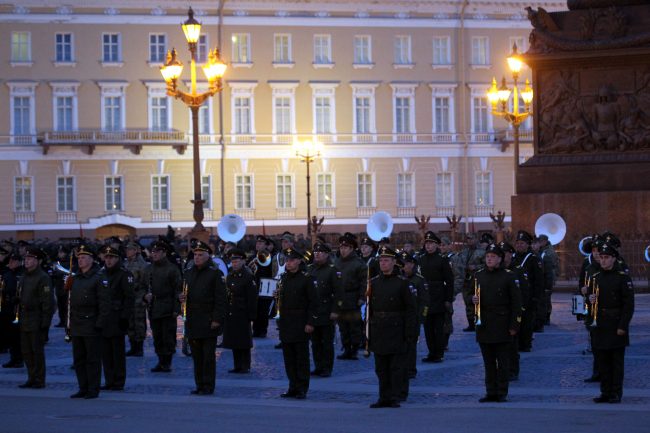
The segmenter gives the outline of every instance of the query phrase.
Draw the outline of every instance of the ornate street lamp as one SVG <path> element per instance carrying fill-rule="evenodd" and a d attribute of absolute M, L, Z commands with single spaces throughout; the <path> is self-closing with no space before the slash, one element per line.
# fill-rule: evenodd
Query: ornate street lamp
<path fill-rule="evenodd" d="M 190 201 L 194 204 L 193 217 L 195 224 L 190 235 L 195 238 L 207 241 L 209 233 L 202 224 L 204 216 L 203 207 L 204 201 L 201 196 L 201 182 L 199 144 L 199 128 L 198 117 L 199 109 L 205 100 L 222 90 L 222 78 L 228 66 L 221 60 L 219 50 L 216 48 L 208 53 L 208 60 L 202 68 L 209 84 L 208 91 L 201 93 L 196 92 L 196 67 L 197 45 L 202 25 L 194 18 L 194 12 L 190 6 L 188 13 L 188 19 L 181 25 L 188 43 L 191 56 L 191 86 L 189 94 L 177 88 L 177 81 L 183 70 L 183 65 L 177 58 L 177 53 L 175 48 L 168 52 L 166 62 L 160 69 L 162 75 L 167 85 L 167 95 L 180 100 L 190 107 L 192 118 L 192 132 L 194 199 Z"/>
<path fill-rule="evenodd" d="M 297 157 L 299 157 L 301 161 L 306 163 L 306 176 L 307 188 L 306 192 L 307 200 L 307 233 L 309 242 L 311 243 L 312 226 L 311 209 L 310 176 L 310 164 L 321 155 L 323 147 L 322 143 L 315 141 L 302 141 L 295 140 L 293 144 L 293 149 Z"/>
<path fill-rule="evenodd" d="M 502 79 L 501 86 L 497 87 L 497 80 L 493 78 L 491 87 L 488 91 L 487 95 L 492 107 L 492 114 L 503 118 L 512 125 L 513 129 L 514 143 L 514 155 L 515 195 L 516 193 L 516 179 L 519 163 L 519 125 L 526 120 L 531 113 L 530 108 L 533 97 L 533 91 L 527 78 L 523 91 L 519 91 L 518 84 L 519 74 L 523 65 L 523 61 L 517 50 L 516 44 L 514 44 L 512 53 L 507 58 L 508 65 L 512 73 L 514 84 L 512 90 L 507 87 L 505 77 Z M 508 112 L 508 103 L 512 93 L 513 99 L 513 110 Z M 524 103 L 524 109 L 520 111 L 519 99 L 520 95 Z"/>

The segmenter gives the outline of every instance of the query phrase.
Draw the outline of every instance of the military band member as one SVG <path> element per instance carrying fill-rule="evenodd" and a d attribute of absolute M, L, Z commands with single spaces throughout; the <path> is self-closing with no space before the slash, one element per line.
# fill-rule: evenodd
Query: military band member
<path fill-rule="evenodd" d="M 372 278 L 380 273 L 378 260 L 376 256 L 377 252 L 377 246 L 375 242 L 367 237 L 362 240 L 360 247 L 361 256 L 361 260 L 365 263 L 368 268 L 369 272 L 369 277 Z"/>
<path fill-rule="evenodd" d="M 424 238 L 424 251 L 419 258 L 419 264 L 420 272 L 427 283 L 429 296 L 429 307 L 424 327 L 427 345 L 429 352 L 427 357 L 422 361 L 438 363 L 443 361 L 446 339 L 444 328 L 446 314 L 452 309 L 454 280 L 449 260 L 442 256 L 439 251 L 440 239 L 431 231 L 427 231 Z"/>
<path fill-rule="evenodd" d="M 18 305 L 17 290 L 19 280 L 23 273 L 22 259 L 17 253 L 13 253 L 8 256 L 6 271 L 2 273 L 2 279 L 4 286 L 2 293 L 2 311 L 0 311 L 0 338 L 4 339 L 8 347 L 10 357 L 9 361 L 2 365 L 3 368 L 20 368 L 24 367 L 21 349 L 20 324 L 14 323 L 16 309 Z"/>
<path fill-rule="evenodd" d="M 273 244 L 271 240 L 262 235 L 258 235 L 256 239 L 255 250 L 255 258 L 253 259 L 251 268 L 253 271 L 256 283 L 259 289 L 261 279 L 269 279 L 273 278 L 272 255 L 271 249 Z M 253 337 L 260 338 L 266 338 L 268 330 L 269 316 L 269 311 L 274 298 L 263 296 L 258 297 L 257 316 L 253 324 Z M 259 262 L 262 257 L 268 257 L 268 263 Z"/>
<path fill-rule="evenodd" d="M 234 366 L 228 373 L 240 373 L 245 374 L 250 372 L 251 364 L 251 350 L 253 343 L 251 325 L 257 316 L 258 294 L 258 287 L 252 274 L 245 264 L 246 254 L 238 248 L 233 248 L 228 252 L 231 265 L 231 270 L 226 278 L 227 300 L 223 342 L 223 347 L 232 350 L 233 354 Z"/>
<path fill-rule="evenodd" d="M 70 329 L 72 340 L 74 369 L 76 373 L 79 390 L 69 397 L 92 399 L 97 398 L 99 394 L 101 378 L 101 333 L 107 322 L 110 312 L 111 304 L 106 276 L 94 262 L 94 252 L 86 244 L 81 244 L 76 251 L 79 271 L 74 277 L 70 292 Z"/>
<path fill-rule="evenodd" d="M 191 347 L 196 388 L 190 393 L 201 395 L 210 395 L 214 393 L 216 374 L 216 362 L 215 353 L 217 338 L 222 332 L 226 313 L 226 291 L 223 274 L 211 260 L 212 251 L 208 244 L 197 240 L 193 247 L 194 265 L 185 274 L 185 282 L 187 286 L 187 295 L 181 295 L 180 300 L 186 303 L 186 312 L 185 333 Z"/>
<path fill-rule="evenodd" d="M 21 353 L 27 369 L 28 377 L 27 382 L 19 386 L 23 388 L 45 388 L 45 355 L 44 351 L 45 337 L 51 321 L 54 297 L 49 276 L 41 269 L 41 262 L 46 255 L 38 248 L 30 246 L 25 250 L 24 259 L 24 273 L 18 282 L 19 309 L 18 314 L 20 329 Z"/>
<path fill-rule="evenodd" d="M 305 272 L 300 271 L 301 262 L 304 258 L 304 254 L 292 248 L 284 251 L 285 257 L 287 258 L 285 272 L 282 276 L 278 286 L 278 300 L 280 317 L 279 322 L 279 330 L 286 373 L 289 380 L 289 389 L 280 397 L 287 398 L 305 399 L 308 390 L 310 377 L 309 346 L 309 336 L 314 330 L 314 322 L 317 317 L 318 299 L 312 278 Z"/>
<path fill-rule="evenodd" d="M 104 249 L 104 269 L 108 282 L 108 290 L 111 306 L 109 315 L 102 330 L 102 364 L 105 382 L 101 389 L 106 390 L 120 391 L 124 389 L 126 375 L 125 335 L 128 333 L 129 319 L 132 315 L 134 302 L 133 275 L 126 269 L 121 266 L 121 256 L 119 251 L 113 247 L 107 245 Z"/>
<path fill-rule="evenodd" d="M 523 306 L 524 310 L 519 337 L 519 348 L 520 352 L 530 352 L 532 348 L 533 335 L 538 304 L 542 301 L 544 294 L 544 279 L 542 263 L 536 255 L 531 251 L 531 245 L 533 237 L 526 231 L 520 230 L 517 234 L 514 247 L 516 252 L 513 256 L 513 265 L 522 269 L 528 277 L 530 292 L 529 302 Z"/>
<path fill-rule="evenodd" d="M 335 330 L 334 321 L 338 317 L 337 312 L 336 297 L 340 292 L 340 280 L 334 267 L 330 262 L 329 257 L 331 250 L 326 244 L 318 242 L 313 246 L 314 262 L 308 268 L 308 272 L 314 281 L 318 298 L 318 304 L 317 317 L 314 321 L 314 332 L 310 335 L 315 369 L 310 374 L 322 377 L 331 377 L 334 358 L 334 334 Z"/>
<path fill-rule="evenodd" d="M 146 317 L 147 305 L 143 298 L 147 294 L 148 283 L 145 276 L 145 270 L 147 264 L 142 255 L 140 245 L 133 241 L 126 244 L 126 259 L 123 264 L 133 277 L 134 303 L 131 316 L 129 318 L 129 323 L 128 334 L 130 349 L 126 352 L 126 356 L 142 357 L 144 355 L 143 350 L 143 345 L 146 338 L 146 332 L 147 328 Z"/>
<path fill-rule="evenodd" d="M 374 353 L 375 363 L 375 370 L 379 383 L 379 400 L 369 406 L 373 408 L 380 408 L 387 407 L 396 408 L 400 407 L 399 401 L 404 390 L 406 377 L 405 372 L 408 344 L 416 342 L 416 303 L 407 280 L 401 276 L 395 266 L 397 254 L 391 248 L 384 246 L 379 252 L 379 263 L 381 274 L 371 279 L 369 298 L 369 350 Z"/>
<path fill-rule="evenodd" d="M 558 256 L 549 240 L 547 235 L 541 234 L 538 238 L 540 254 L 539 255 L 544 265 L 545 275 L 545 291 L 544 295 L 545 315 L 542 325 L 542 327 L 550 324 L 550 318 L 552 311 L 552 293 L 559 268 L 559 260 Z"/>
<path fill-rule="evenodd" d="M 579 278 L 579 293 L 586 297 L 589 293 L 589 288 L 591 285 L 591 281 L 595 275 L 601 271 L 600 262 L 600 254 L 597 249 L 604 243 L 599 234 L 594 234 L 591 238 L 583 247 L 586 251 L 592 252 L 584 259 Z M 595 353 L 591 348 L 593 344 L 592 339 L 592 335 L 588 325 L 588 321 L 585 320 L 586 329 L 589 333 L 590 344 L 589 348 L 593 358 L 592 369 L 592 375 L 584 380 L 585 383 L 600 382 L 599 369 L 597 364 L 598 360 Z M 587 318 L 586 316 L 579 316 L 578 319 L 583 320 Z"/>
<path fill-rule="evenodd" d="M 615 265 L 618 255 L 617 250 L 609 244 L 605 243 L 599 246 L 601 271 L 594 276 L 589 288 L 590 315 L 587 321 L 590 327 L 592 338 L 592 346 L 597 362 L 600 378 L 600 387 L 601 395 L 593 399 L 597 403 L 620 403 L 623 392 L 624 364 L 625 349 L 629 344 L 629 324 L 632 318 L 634 310 L 634 292 L 631 279 L 627 273 L 619 269 Z"/>
<path fill-rule="evenodd" d="M 153 372 L 171 372 L 172 357 L 175 352 L 176 345 L 177 317 L 180 312 L 179 296 L 181 292 L 181 275 L 178 267 L 167 258 L 167 243 L 157 241 L 152 244 L 151 252 L 152 263 L 145 269 L 145 280 L 149 287 L 144 299 L 149 305 L 150 324 L 152 331 L 155 351 L 158 357 L 158 364 L 150 370 Z"/>
<path fill-rule="evenodd" d="M 477 247 L 477 240 L 475 234 L 469 232 L 466 236 L 465 248 L 460 253 L 456 264 L 460 267 L 459 271 L 464 275 L 464 282 L 462 291 L 468 325 L 462 332 L 475 332 L 475 327 L 474 306 L 472 300 L 474 292 L 472 285 L 473 277 L 474 273 L 484 265 L 485 249 Z"/>
<path fill-rule="evenodd" d="M 472 298 L 473 303 L 479 306 L 480 313 L 477 317 L 481 324 L 476 326 L 476 339 L 480 346 L 484 364 L 485 374 L 486 395 L 478 402 L 507 402 L 510 369 L 509 371 L 510 351 L 513 337 L 517 334 L 521 320 L 521 295 L 513 273 L 501 266 L 504 255 L 503 251 L 495 244 L 490 244 L 486 249 L 485 261 L 486 267 L 475 273 L 473 284 L 479 290 Z"/>
<path fill-rule="evenodd" d="M 67 273 L 59 269 L 54 269 L 52 276 L 52 283 L 56 297 L 58 317 L 59 321 L 56 327 L 63 328 L 66 326 L 67 316 L 67 292 L 64 287 L 64 280 L 67 275 Z M 68 249 L 63 245 L 59 245 L 57 252 L 57 263 L 64 268 L 70 267 L 70 254 Z M 71 268 L 70 271 L 75 272 Z"/>

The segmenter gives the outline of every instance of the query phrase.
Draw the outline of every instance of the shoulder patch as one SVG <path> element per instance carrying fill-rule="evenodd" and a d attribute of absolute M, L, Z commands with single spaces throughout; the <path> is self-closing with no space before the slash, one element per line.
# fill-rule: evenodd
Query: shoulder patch
<path fill-rule="evenodd" d="M 413 284 L 409 284 L 409 290 L 412 295 L 416 295 L 417 293 L 417 291 L 414 285 Z"/>

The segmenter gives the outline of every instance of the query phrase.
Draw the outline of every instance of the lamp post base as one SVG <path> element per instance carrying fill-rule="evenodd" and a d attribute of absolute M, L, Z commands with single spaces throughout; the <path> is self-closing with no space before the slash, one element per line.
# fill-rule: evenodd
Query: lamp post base
<path fill-rule="evenodd" d="M 196 224 L 188 234 L 190 239 L 197 239 L 203 242 L 207 243 L 209 240 L 210 235 L 210 231 L 205 228 L 202 224 L 200 225 Z"/>

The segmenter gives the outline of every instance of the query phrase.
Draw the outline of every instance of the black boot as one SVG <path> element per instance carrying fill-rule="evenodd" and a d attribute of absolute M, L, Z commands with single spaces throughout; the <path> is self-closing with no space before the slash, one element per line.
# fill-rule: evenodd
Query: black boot
<path fill-rule="evenodd" d="M 130 350 L 126 352 L 125 356 L 134 357 L 142 357 L 143 355 L 143 342 L 141 341 L 136 341 L 130 340 Z"/>

